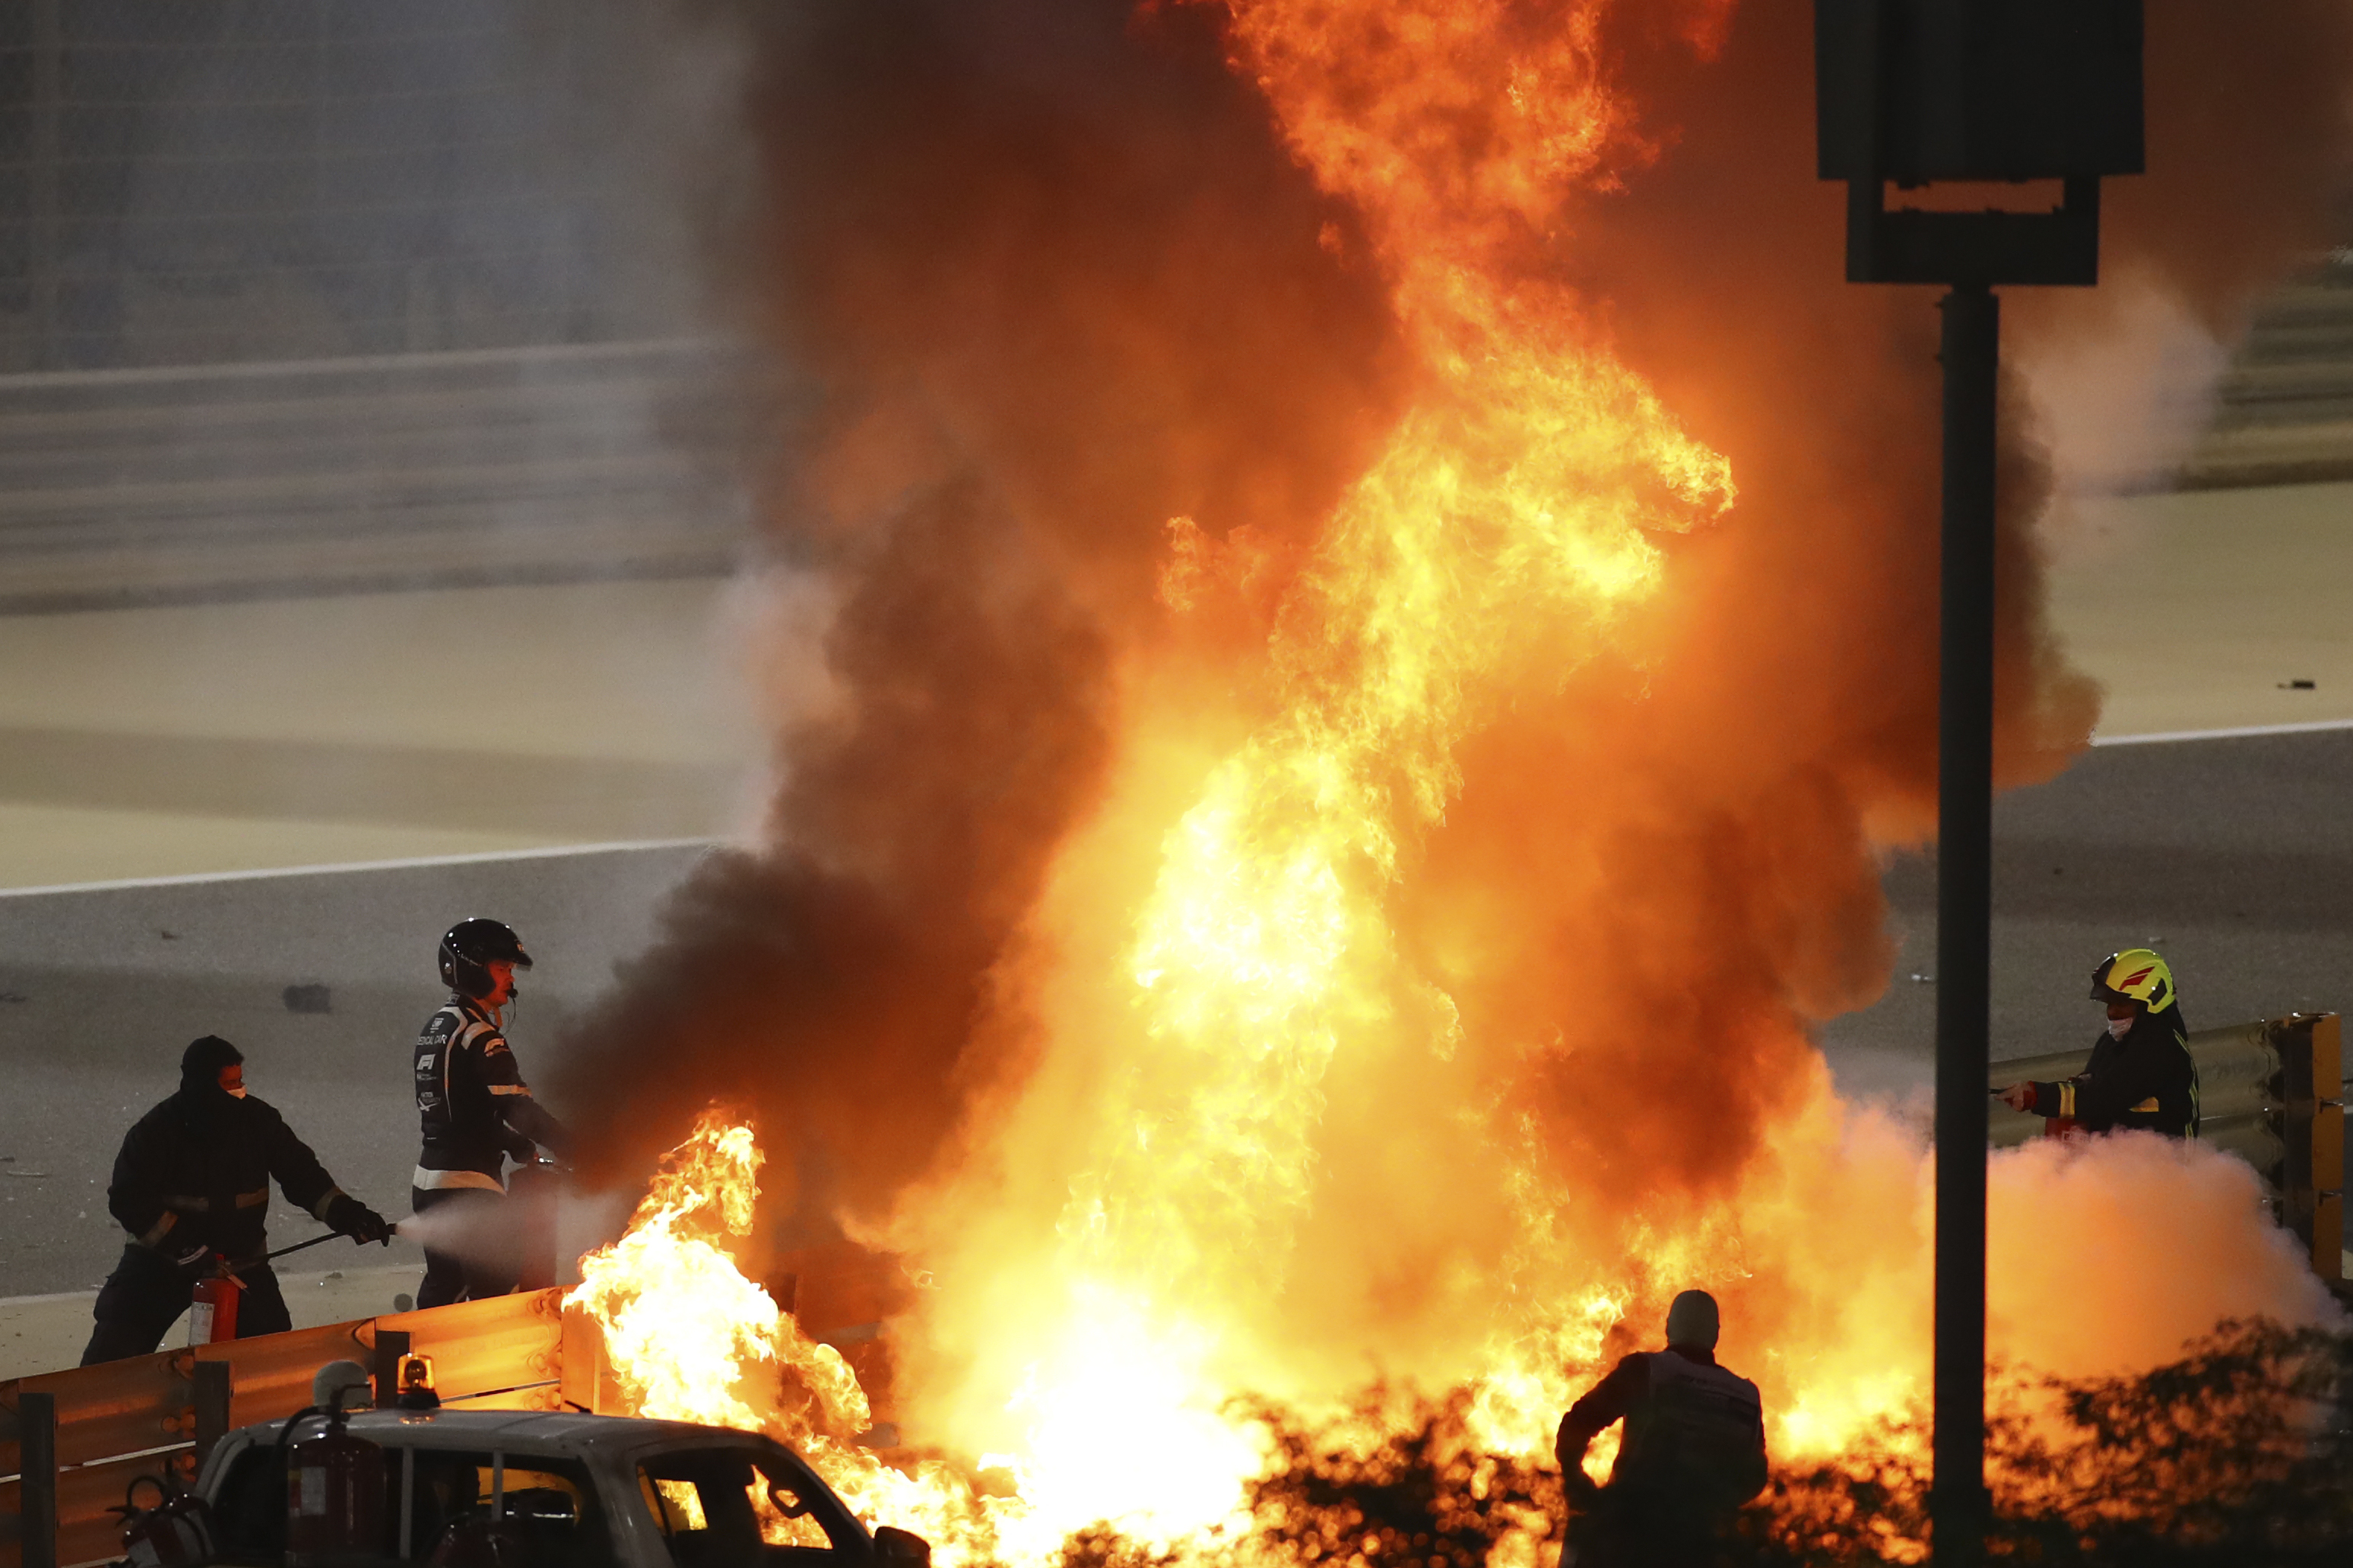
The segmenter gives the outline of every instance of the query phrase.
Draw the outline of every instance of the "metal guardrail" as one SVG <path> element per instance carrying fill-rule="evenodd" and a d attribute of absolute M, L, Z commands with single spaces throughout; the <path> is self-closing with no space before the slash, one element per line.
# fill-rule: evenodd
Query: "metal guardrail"
<path fill-rule="evenodd" d="M 2343 1280 L 2344 1079 L 2339 1015 L 2303 1014 L 2192 1033 L 2188 1043 L 2200 1077 L 2200 1138 L 2245 1160 L 2261 1175 L 2280 1223 L 2304 1242 L 2316 1272 L 2326 1281 Z M 2024 1080 L 2056 1081 L 2082 1071 L 2087 1052 L 2080 1051 L 1994 1062 L 1988 1086 L 1996 1089 Z M 2047 1131 L 2043 1119 L 1997 1106 L 1992 1110 L 1988 1140 L 1995 1147 L 2016 1145 Z"/>
<path fill-rule="evenodd" d="M 0 615 L 477 584 L 724 574 L 750 543 L 752 530 L 737 458 L 765 396 L 754 359 L 715 340 L 672 340 L 213 366 L 0 375 Z"/>
<path fill-rule="evenodd" d="M 561 1310 L 561 1289 L 550 1289 L 174 1351 L 0 1383 L 0 1568 L 58 1568 L 120 1557 L 120 1522 L 111 1513 L 134 1478 L 148 1474 L 191 1481 L 214 1442 L 235 1427 L 281 1418 L 309 1405 L 311 1376 L 325 1363 L 351 1358 L 374 1367 L 380 1389 L 388 1386 L 396 1356 L 411 1352 L 432 1356 L 443 1403 L 478 1409 L 612 1408 L 613 1390 L 594 1324 Z"/>

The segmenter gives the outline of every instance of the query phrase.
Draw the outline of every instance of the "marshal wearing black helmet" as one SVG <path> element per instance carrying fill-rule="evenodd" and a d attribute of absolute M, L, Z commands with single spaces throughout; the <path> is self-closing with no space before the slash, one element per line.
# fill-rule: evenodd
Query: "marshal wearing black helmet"
<path fill-rule="evenodd" d="M 503 1008 L 515 996 L 514 973 L 533 965 L 515 931 L 500 921 L 476 917 L 459 922 L 441 938 L 438 969 L 451 996 L 427 1022 L 416 1044 L 412 1072 L 423 1140 L 412 1193 L 417 1213 L 447 1208 L 463 1245 L 448 1250 L 426 1240 L 427 1271 L 417 1300 L 420 1308 L 506 1293 L 514 1287 L 516 1268 L 506 1202 L 505 1160 L 530 1161 L 543 1145 L 561 1154 L 569 1142 L 560 1122 L 533 1100 L 502 1031 Z"/>
<path fill-rule="evenodd" d="M 2083 1072 L 2059 1082 L 2023 1082 L 2000 1091 L 2000 1098 L 2014 1109 L 2072 1122 L 2091 1132 L 2137 1129 L 2194 1139 L 2199 1130 L 2199 1079 L 2169 965 L 2156 951 L 2141 947 L 2114 952 L 2094 968 L 2089 999 L 2106 1005 L 2106 1026 Z"/>
<path fill-rule="evenodd" d="M 529 970 L 533 963 L 513 930 L 500 921 L 478 917 L 462 921 L 443 935 L 438 953 L 441 981 L 458 996 L 479 998 L 488 996 L 497 984 L 489 965 L 502 963 L 513 969 Z M 514 994 L 510 981 L 508 999 Z"/>

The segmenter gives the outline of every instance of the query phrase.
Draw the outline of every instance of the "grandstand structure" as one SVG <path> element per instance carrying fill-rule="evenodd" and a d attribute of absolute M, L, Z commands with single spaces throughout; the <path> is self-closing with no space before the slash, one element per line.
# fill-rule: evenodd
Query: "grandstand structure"
<path fill-rule="evenodd" d="M 719 574 L 742 559 L 752 533 L 743 455 L 782 396 L 772 368 L 712 325 L 681 184 L 700 116 L 724 113 L 725 91 L 664 89 L 663 7 L 611 0 L 274 0 L 161 6 L 150 0 L 20 0 L 0 6 L 0 615 L 418 587 Z M 2353 252 L 2316 263 L 2263 306 L 2220 387 L 2207 432 L 2174 472 L 2132 475 L 2127 487 L 2194 489 L 2353 479 Z"/>
<path fill-rule="evenodd" d="M 2321 259 L 2264 302 L 2217 390 L 2217 406 L 2211 426 L 2175 478 L 2182 489 L 2353 480 L 2353 249 L 2340 249 Z"/>
<path fill-rule="evenodd" d="M 745 433 L 751 357 L 713 336 L 697 299 L 691 238 L 642 119 L 649 9 L 596 0 L 252 0 L 162 7 L 142 0 L 22 0 L 0 8 L 0 614 L 409 586 L 723 573 L 743 546 L 747 517 L 735 458 Z"/>

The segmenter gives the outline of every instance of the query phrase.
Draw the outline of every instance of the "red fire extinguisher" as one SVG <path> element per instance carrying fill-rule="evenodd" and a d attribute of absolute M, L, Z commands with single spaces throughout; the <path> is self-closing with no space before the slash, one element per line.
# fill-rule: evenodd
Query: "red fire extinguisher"
<path fill-rule="evenodd" d="M 189 1313 L 189 1346 L 197 1346 L 237 1339 L 237 1300 L 243 1285 L 232 1276 L 225 1273 L 195 1281 Z"/>
<path fill-rule="evenodd" d="M 350 1433 L 339 1390 L 318 1433 L 292 1444 L 288 1459 L 288 1521 L 286 1537 L 288 1568 L 330 1568 L 359 1558 L 382 1557 L 387 1469 L 383 1448 Z M 292 1419 L 289 1431 L 309 1416 L 322 1414 L 315 1409 Z"/>

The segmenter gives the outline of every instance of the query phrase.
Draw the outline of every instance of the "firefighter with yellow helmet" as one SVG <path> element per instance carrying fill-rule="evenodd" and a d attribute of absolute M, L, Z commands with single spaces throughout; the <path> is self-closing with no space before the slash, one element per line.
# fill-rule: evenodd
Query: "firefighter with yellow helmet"
<path fill-rule="evenodd" d="M 2107 1024 L 2083 1072 L 2059 1082 L 2021 1082 L 1998 1092 L 2000 1098 L 2014 1110 L 2071 1121 L 2091 1133 L 2139 1128 L 2185 1139 L 2198 1135 L 2199 1080 L 2169 966 L 2157 952 L 2142 948 L 2122 951 L 2103 961 L 2094 971 L 2090 999 L 2106 1004 Z"/>

